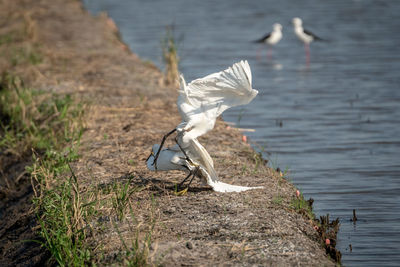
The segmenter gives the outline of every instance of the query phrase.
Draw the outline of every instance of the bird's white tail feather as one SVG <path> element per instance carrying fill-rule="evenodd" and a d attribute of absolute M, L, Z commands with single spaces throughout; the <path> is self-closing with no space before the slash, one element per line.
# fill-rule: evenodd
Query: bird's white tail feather
<path fill-rule="evenodd" d="M 219 192 L 240 192 L 248 190 L 256 189 L 260 189 L 264 188 L 262 186 L 256 187 L 249 187 L 233 185 L 225 183 L 219 181 L 215 182 L 209 181 L 208 184 L 212 187 L 214 191 Z"/>

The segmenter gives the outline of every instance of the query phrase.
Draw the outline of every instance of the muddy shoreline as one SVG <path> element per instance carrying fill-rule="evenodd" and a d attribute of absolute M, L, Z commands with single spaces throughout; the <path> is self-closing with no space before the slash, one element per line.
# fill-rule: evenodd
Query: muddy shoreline
<path fill-rule="evenodd" d="M 208 266 L 223 265 L 247 266 L 251 265 L 274 266 L 334 266 L 335 264 L 326 254 L 327 247 L 322 240 L 333 237 L 325 234 L 329 231 L 317 226 L 301 207 L 297 209 L 293 203 L 297 203 L 296 188 L 278 172 L 266 166 L 251 147 L 242 141 L 242 134 L 236 129 L 230 128 L 220 119 L 213 131 L 200 139 L 213 158 L 221 180 L 228 183 L 250 186 L 264 186 L 265 189 L 233 194 L 216 193 L 196 181 L 185 196 L 177 196 L 174 190 L 175 184 L 185 176 L 182 172 L 149 172 L 144 163 L 153 144 L 160 142 L 161 137 L 180 121 L 176 106 L 177 89 L 164 84 L 163 74 L 151 63 L 143 62 L 120 41 L 115 24 L 105 14 L 94 18 L 85 11 L 79 1 L 45 0 L 3 0 L 1 4 L 0 36 L 15 36 L 1 44 L 0 71 L 8 70 L 22 77 L 30 87 L 61 94 L 70 94 L 91 103 L 86 116 L 85 131 L 81 139 L 80 158 L 73 165 L 83 197 L 96 200 L 95 208 L 98 213 L 86 224 L 92 229 L 86 243 L 92 248 L 92 262 L 99 265 L 126 264 L 123 257 L 124 241 L 129 244 L 136 239 L 140 241 L 151 231 L 148 259 L 149 265 L 204 265 Z M 14 196 L 7 190 L 1 190 L 2 201 L 0 238 L 3 244 L 0 248 L 1 265 L 13 265 L 17 264 L 39 266 L 46 262 L 50 254 L 33 242 L 19 245 L 18 240 L 34 239 L 37 228 L 30 204 L 32 190 L 29 177 L 24 171 L 24 162 L 2 162 L 2 188 L 10 188 L 4 179 L 15 181 Z M 124 184 L 133 190 L 126 204 L 130 207 L 121 220 L 117 218 L 113 204 L 115 186 Z M 40 60 L 33 62 L 21 60 L 16 64 L 8 47 L 18 47 L 39 55 Z M 8 154 L 0 154 L 0 158 L 7 159 Z"/>

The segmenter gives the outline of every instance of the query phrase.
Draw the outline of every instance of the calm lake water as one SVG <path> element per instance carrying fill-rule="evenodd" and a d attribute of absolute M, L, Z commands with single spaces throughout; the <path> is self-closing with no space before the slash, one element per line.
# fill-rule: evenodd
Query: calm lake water
<path fill-rule="evenodd" d="M 158 0 L 84 0 L 87 9 L 94 14 L 104 10 L 114 19 L 121 31 L 123 39 L 135 53 L 154 62 L 162 69 L 160 41 L 165 34 L 167 25 L 174 25 L 181 62 L 180 69 L 188 81 L 224 69 L 238 60 L 247 59 L 252 67 L 254 88 L 259 89 L 259 95 L 250 105 L 227 111 L 224 115 L 224 120 L 237 123 L 240 127 L 257 129 L 254 133 L 248 133 L 251 139 L 267 151 L 263 155 L 270 160 L 271 166 L 290 169 L 290 178 L 303 191 L 304 195 L 315 199 L 315 210 L 318 215 L 330 214 L 332 218 L 340 217 L 341 225 L 338 247 L 343 252 L 343 263 L 347 266 L 399 266 L 400 256 L 400 125 L 400 1 L 344 0 L 251 1 L 235 0 L 203 1 L 181 0 L 162 1 Z M 303 18 L 304 27 L 329 41 L 311 44 L 311 63 L 307 67 L 303 45 L 294 36 L 291 20 L 295 16 Z M 261 58 L 257 60 L 257 51 L 261 45 L 252 42 L 270 31 L 274 22 L 283 24 L 283 39 L 273 50 L 271 60 L 267 56 L 267 48 L 263 48 Z M 354 225 L 350 220 L 353 208 L 357 210 L 359 221 Z M 349 251 L 349 243 L 354 250 Z"/>

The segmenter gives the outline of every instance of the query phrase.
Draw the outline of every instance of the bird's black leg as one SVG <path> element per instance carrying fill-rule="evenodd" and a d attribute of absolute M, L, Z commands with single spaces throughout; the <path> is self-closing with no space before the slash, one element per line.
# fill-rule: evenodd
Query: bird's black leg
<path fill-rule="evenodd" d="M 198 171 L 200 167 L 198 165 L 193 172 L 191 170 L 189 174 L 179 185 L 180 186 L 192 175 L 193 175 L 187 187 L 187 191 L 189 189 L 190 185 L 196 176 Z M 175 141 L 182 152 L 186 158 L 187 161 L 193 164 L 192 160 L 189 158 L 185 151 L 181 146 L 178 141 L 178 136 L 176 136 L 175 139 Z"/>
<path fill-rule="evenodd" d="M 193 171 L 193 176 L 189 183 L 187 187 L 189 189 L 190 186 L 192 182 L 196 176 L 199 169 L 199 165 L 198 168 L 197 166 L 194 172 Z"/>
<path fill-rule="evenodd" d="M 193 174 L 191 170 L 189 173 L 181 183 L 179 183 L 178 187 L 181 188 L 185 181 Z"/>
<path fill-rule="evenodd" d="M 150 155 L 147 157 L 146 162 L 148 161 L 151 156 L 155 156 L 154 155 L 153 151 L 151 151 Z"/>
<path fill-rule="evenodd" d="M 155 169 L 157 170 L 157 163 L 156 163 L 162 148 L 167 137 L 176 131 L 176 128 L 174 129 L 165 135 L 163 137 L 162 141 L 158 150 L 154 158 L 152 165 L 155 165 Z"/>
<path fill-rule="evenodd" d="M 182 152 L 186 158 L 186 160 L 191 161 L 190 159 L 184 150 L 181 146 L 178 141 L 178 136 L 176 136 L 175 139 L 175 141 Z"/>

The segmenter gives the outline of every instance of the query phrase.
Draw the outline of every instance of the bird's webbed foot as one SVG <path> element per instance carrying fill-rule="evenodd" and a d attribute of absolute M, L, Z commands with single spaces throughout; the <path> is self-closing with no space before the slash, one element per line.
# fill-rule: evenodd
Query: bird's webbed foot
<path fill-rule="evenodd" d="M 176 195 L 182 195 L 186 194 L 192 182 L 196 176 L 200 167 L 198 166 L 194 168 L 196 169 L 190 171 L 189 173 L 182 182 L 178 184 L 178 190 L 180 190 L 181 191 L 176 192 Z M 189 182 L 187 186 L 183 189 L 182 190 L 179 189 L 183 188 L 184 183 L 190 178 L 191 177 L 192 177 Z"/>

